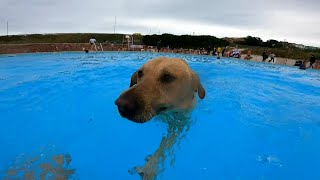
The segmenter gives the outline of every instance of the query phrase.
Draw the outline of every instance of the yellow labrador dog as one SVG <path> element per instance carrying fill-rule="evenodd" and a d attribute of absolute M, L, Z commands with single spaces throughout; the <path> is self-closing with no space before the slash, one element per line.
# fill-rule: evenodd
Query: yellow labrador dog
<path fill-rule="evenodd" d="M 142 123 L 146 122 L 155 116 L 160 114 L 164 114 L 169 111 L 174 112 L 182 112 L 167 116 L 165 115 L 162 117 L 164 122 L 168 122 L 167 128 L 168 132 L 166 136 L 163 137 L 159 146 L 155 152 L 146 158 L 146 163 L 142 166 L 138 166 L 134 167 L 133 172 L 137 172 L 141 176 L 143 180 L 155 179 L 159 173 L 164 171 L 164 160 L 169 159 L 168 155 L 174 158 L 173 147 L 174 149 L 175 144 L 179 144 L 182 139 L 187 133 L 191 123 L 189 120 L 188 115 L 185 117 L 183 112 L 186 112 L 194 107 L 196 100 L 195 95 L 196 91 L 202 100 L 205 96 L 205 91 L 198 76 L 188 65 L 186 61 L 176 58 L 159 57 L 151 60 L 146 63 L 133 74 L 131 78 L 130 88 L 121 94 L 115 102 L 122 117 L 126 118 L 135 122 Z"/>
<path fill-rule="evenodd" d="M 142 123 L 146 122 L 160 113 L 167 111 L 181 111 L 193 109 L 195 103 L 195 99 L 194 95 L 196 91 L 202 100 L 205 96 L 205 90 L 202 85 L 198 76 L 189 66 L 186 61 L 176 58 L 159 57 L 149 61 L 146 63 L 132 75 L 131 79 L 130 88 L 126 91 L 122 93 L 115 103 L 118 107 L 118 110 L 121 116 L 135 122 Z"/>

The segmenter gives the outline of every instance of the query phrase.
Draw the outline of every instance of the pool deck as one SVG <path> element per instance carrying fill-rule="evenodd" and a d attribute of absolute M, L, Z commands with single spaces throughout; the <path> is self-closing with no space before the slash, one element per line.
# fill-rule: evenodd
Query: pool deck
<path fill-rule="evenodd" d="M 37 44 L 0 44 L 0 54 L 14 54 L 27 53 L 50 52 L 82 51 L 84 47 L 85 48 L 90 49 L 90 45 L 87 43 L 39 43 Z M 101 46 L 98 42 L 97 46 L 97 50 L 100 51 L 103 49 L 103 51 L 128 51 L 127 45 L 117 44 L 110 44 L 102 43 Z M 276 64 L 291 66 L 295 64 L 296 60 L 292 59 L 276 57 Z M 183 49 L 167 50 L 165 48 L 163 52 L 173 53 L 194 54 L 200 54 L 196 51 Z M 135 48 L 131 48 L 130 51 L 147 51 L 156 52 L 155 48 L 150 46 L 140 45 L 142 46 L 135 46 Z M 251 61 L 262 62 L 262 56 L 258 55 L 252 55 Z M 315 64 L 315 69 L 320 70 L 320 63 L 318 60 Z M 243 54 L 240 59 L 243 59 L 247 55 Z M 309 67 L 309 61 L 306 66 Z"/>
<path fill-rule="evenodd" d="M 291 66 L 295 66 L 293 65 L 295 64 L 297 60 L 295 59 L 290 59 L 286 58 L 276 57 L 276 62 L 275 64 Z M 252 57 L 251 61 L 262 62 L 263 57 L 260 55 L 254 55 L 250 56 Z M 320 62 L 318 61 L 317 60 L 314 66 L 316 70 L 317 69 L 320 70 Z M 241 57 L 241 59 L 245 59 L 246 54 L 242 54 Z M 310 63 L 310 62 L 307 61 L 306 66 L 309 67 Z"/>

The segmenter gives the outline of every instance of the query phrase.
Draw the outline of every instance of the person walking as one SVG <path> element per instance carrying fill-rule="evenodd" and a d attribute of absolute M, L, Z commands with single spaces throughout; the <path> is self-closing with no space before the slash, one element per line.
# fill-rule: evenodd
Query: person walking
<path fill-rule="evenodd" d="M 315 63 L 316 59 L 314 55 L 311 55 L 310 59 L 310 63 L 309 68 L 312 68 L 310 67 L 314 68 L 313 65 Z"/>

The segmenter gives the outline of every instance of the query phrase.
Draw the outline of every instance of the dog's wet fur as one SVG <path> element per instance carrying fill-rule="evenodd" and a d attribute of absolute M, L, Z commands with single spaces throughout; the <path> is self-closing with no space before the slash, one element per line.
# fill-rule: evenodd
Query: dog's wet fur
<path fill-rule="evenodd" d="M 118 107 L 118 110 L 121 116 L 135 122 L 140 123 L 146 122 L 162 112 L 170 111 L 174 111 L 178 112 L 193 109 L 195 102 L 195 93 L 197 92 L 198 95 L 202 100 L 205 96 L 205 90 L 202 85 L 198 76 L 189 66 L 186 61 L 176 58 L 158 57 L 147 62 L 134 73 L 131 77 L 130 88 L 121 94 L 115 103 Z"/>

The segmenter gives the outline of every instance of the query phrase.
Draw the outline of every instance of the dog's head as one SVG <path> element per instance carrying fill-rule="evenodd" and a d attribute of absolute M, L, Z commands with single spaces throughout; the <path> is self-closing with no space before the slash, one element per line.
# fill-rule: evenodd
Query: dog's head
<path fill-rule="evenodd" d="M 129 89 L 121 94 L 115 102 L 122 117 L 124 117 L 135 122 L 143 123 L 149 120 L 156 115 L 162 112 L 169 110 L 179 111 L 180 110 L 187 110 L 192 108 L 195 101 L 194 93 L 198 91 L 198 95 L 202 100 L 205 96 L 205 91 L 197 74 L 191 70 L 187 63 L 181 59 L 160 57 L 151 60 L 146 63 L 132 75 Z"/>

